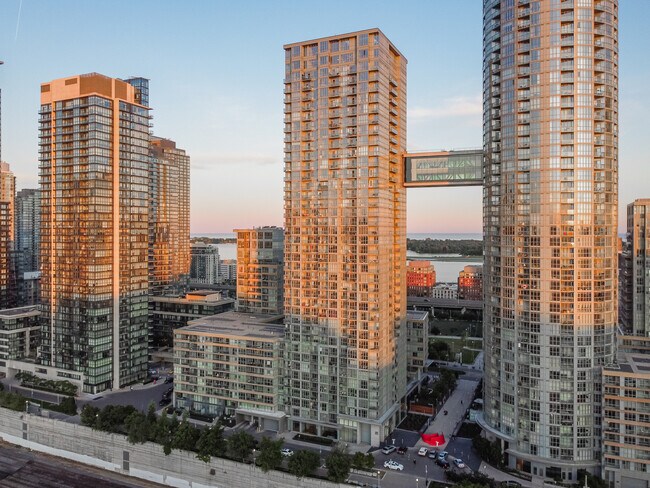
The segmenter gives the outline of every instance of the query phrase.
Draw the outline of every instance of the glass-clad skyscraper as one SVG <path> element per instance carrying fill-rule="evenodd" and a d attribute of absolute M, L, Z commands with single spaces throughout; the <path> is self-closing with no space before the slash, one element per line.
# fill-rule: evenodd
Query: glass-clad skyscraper
<path fill-rule="evenodd" d="M 617 313 L 617 255 L 618 53 L 618 2 L 614 0 L 484 0 L 484 58 L 483 73 L 484 129 L 485 337 L 485 428 L 502 441 L 509 466 L 526 472 L 575 481 L 578 469 L 596 470 L 600 462 L 601 420 L 600 368 L 614 360 Z"/>
<path fill-rule="evenodd" d="M 286 323 L 291 429 L 319 435 L 331 435 L 345 442 L 366 442 L 376 446 L 391 432 L 402 415 L 400 401 L 406 390 L 405 276 L 406 246 L 406 194 L 401 157 L 406 145 L 406 60 L 380 30 L 374 29 L 285 45 L 285 316 Z"/>
<path fill-rule="evenodd" d="M 149 175 L 149 125 L 148 108 L 136 102 L 136 88 L 120 80 L 94 73 L 55 80 L 41 85 L 41 100 L 39 132 L 40 158 L 41 230 L 40 255 L 41 259 L 42 351 L 41 361 L 46 365 L 84 373 L 84 391 L 93 393 L 122 386 L 145 378 L 147 369 L 147 334 Z"/>

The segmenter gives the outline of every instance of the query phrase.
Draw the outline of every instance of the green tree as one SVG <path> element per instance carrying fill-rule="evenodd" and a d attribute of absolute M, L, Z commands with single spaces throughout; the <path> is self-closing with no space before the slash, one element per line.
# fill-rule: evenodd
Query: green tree
<path fill-rule="evenodd" d="M 94 428 L 96 428 L 96 421 L 100 411 L 100 409 L 96 407 L 89 404 L 86 404 L 82 409 L 80 416 L 81 421 L 82 425 Z"/>
<path fill-rule="evenodd" d="M 163 452 L 167 455 L 171 454 L 172 446 L 173 433 L 172 428 L 172 423 L 164 410 L 163 413 L 158 421 L 156 425 L 155 432 L 155 442 L 163 446 Z"/>
<path fill-rule="evenodd" d="M 352 463 L 352 458 L 347 452 L 347 450 L 339 444 L 329 454 L 326 459 L 325 465 L 327 469 L 327 476 L 329 480 L 340 483 L 346 480 L 350 471 Z"/>
<path fill-rule="evenodd" d="M 63 413 L 70 415 L 77 415 L 77 407 L 76 402 L 74 397 L 69 396 L 64 398 L 59 405 L 58 410 Z"/>
<path fill-rule="evenodd" d="M 197 442 L 200 436 L 199 430 L 188 421 L 186 413 L 177 429 L 175 430 L 172 442 L 172 447 L 176 449 L 191 451 L 195 451 Z"/>
<path fill-rule="evenodd" d="M 226 444 L 223 435 L 223 428 L 220 423 L 202 430 L 196 444 L 198 455 L 197 453 L 197 458 L 207 463 L 210 462 L 211 457 L 216 457 L 223 456 L 226 450 Z"/>
<path fill-rule="evenodd" d="M 260 453 L 257 457 L 256 464 L 265 472 L 276 468 L 282 464 L 283 457 L 281 451 L 284 440 L 280 439 L 274 441 L 266 437 L 263 437 L 260 444 Z"/>
<path fill-rule="evenodd" d="M 126 418 L 132 413 L 136 411 L 135 407 L 129 405 L 125 406 L 117 405 L 106 405 L 99 413 L 95 425 L 96 429 L 108 432 L 119 433 L 126 433 L 124 426 Z"/>
<path fill-rule="evenodd" d="M 149 423 L 152 428 L 157 424 L 158 418 L 155 412 L 156 412 L 156 407 L 155 402 L 151 401 L 148 406 L 147 415 L 147 419 Z"/>
<path fill-rule="evenodd" d="M 151 428 L 147 418 L 143 413 L 137 411 L 130 414 L 125 420 L 125 428 L 127 432 L 128 441 L 133 444 L 138 443 L 143 443 L 149 440 L 150 432 Z"/>
<path fill-rule="evenodd" d="M 356 469 L 369 470 L 373 468 L 375 463 L 374 457 L 370 454 L 365 454 L 361 452 L 356 452 L 352 457 L 352 466 Z"/>
<path fill-rule="evenodd" d="M 299 478 L 301 478 L 312 474 L 320 465 L 320 456 L 316 453 L 312 451 L 300 450 L 290 457 L 287 465 L 289 472 Z"/>
<path fill-rule="evenodd" d="M 254 440 L 253 436 L 244 431 L 239 431 L 227 439 L 228 454 L 234 459 L 243 461 L 251 455 L 254 445 Z"/>

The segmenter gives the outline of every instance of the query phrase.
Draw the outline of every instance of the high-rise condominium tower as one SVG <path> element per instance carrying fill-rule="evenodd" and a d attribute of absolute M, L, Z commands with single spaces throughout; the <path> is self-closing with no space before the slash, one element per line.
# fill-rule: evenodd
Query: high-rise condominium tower
<path fill-rule="evenodd" d="M 627 237 L 626 248 L 624 252 L 624 258 L 625 268 L 621 276 L 622 314 L 621 325 L 626 335 L 650 337 L 650 252 L 650 199 L 638 199 L 627 206 Z"/>
<path fill-rule="evenodd" d="M 190 274 L 190 237 L 189 214 L 190 159 L 183 150 L 177 147 L 174 141 L 157 137 L 151 137 L 150 144 L 151 167 L 150 200 L 150 238 L 149 249 L 150 293 L 157 293 L 163 290 L 165 286 Z"/>
<path fill-rule="evenodd" d="M 18 290 L 18 306 L 36 305 L 37 297 L 39 262 L 40 218 L 40 195 L 38 189 L 24 189 L 17 192 L 15 200 L 15 220 L 14 224 L 15 234 L 14 246 L 15 250 L 15 259 L 16 279 Z"/>
<path fill-rule="evenodd" d="M 148 109 L 136 103 L 136 88 L 120 80 L 94 73 L 55 80 L 41 85 L 40 133 L 41 246 L 43 327 L 42 332 L 42 363 L 56 367 L 82 372 L 85 376 L 84 391 L 93 392 L 122 386 L 143 378 L 147 369 L 147 309 L 148 275 L 147 265 L 149 193 L 149 126 Z"/>
<path fill-rule="evenodd" d="M 19 255 L 18 259 L 18 269 L 22 271 L 38 271 L 39 267 L 39 255 L 40 215 L 40 198 L 38 189 L 24 189 L 17 192 L 15 200 L 15 220 L 14 224 L 15 232 L 15 249 Z"/>
<path fill-rule="evenodd" d="M 8 163 L 0 161 L 0 201 L 8 203 L 9 218 L 13 224 L 14 218 L 15 185 L 15 177 Z M 14 230 L 12 226 L 7 234 L 10 241 L 14 241 Z"/>
<path fill-rule="evenodd" d="M 367 442 L 377 445 L 395 426 L 406 385 L 405 335 L 405 209 L 406 199 L 401 158 L 406 142 L 406 60 L 378 28 L 359 32 L 285 45 L 285 306 L 289 379 L 288 392 L 292 430 L 335 435 L 344 442 Z"/>
<path fill-rule="evenodd" d="M 0 162 L 0 310 L 14 306 L 15 290 L 13 258 L 13 246 L 14 232 L 13 225 L 15 190 L 15 176 L 11 171 L 8 163 Z"/>
<path fill-rule="evenodd" d="M 284 281 L 283 277 L 284 269 L 284 232 L 282 228 L 270 226 L 250 229 L 234 229 L 237 236 L 237 311 L 242 312 L 279 315 L 283 313 Z"/>
<path fill-rule="evenodd" d="M 600 460 L 600 368 L 614 360 L 617 292 L 616 274 L 618 87 L 618 5 L 616 0 L 558 0 L 540 1 L 484 0 L 484 126 L 485 340 L 485 419 L 488 430 L 503 441 L 509 466 L 536 474 L 576 481 L 577 469 L 596 470 Z"/>

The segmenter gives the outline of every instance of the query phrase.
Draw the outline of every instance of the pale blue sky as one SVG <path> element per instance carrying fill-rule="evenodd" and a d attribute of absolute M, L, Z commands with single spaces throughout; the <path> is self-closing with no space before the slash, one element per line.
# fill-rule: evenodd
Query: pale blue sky
<path fill-rule="evenodd" d="M 379 1 L 329 0 L 325 2 L 285 1 L 224 1 L 106 0 L 22 0 L 0 0 L 0 59 L 7 63 L 1 67 L 3 155 L 16 174 L 18 188 L 38 186 L 37 121 L 40 83 L 57 78 L 94 71 L 113 77 L 143 76 L 151 79 L 150 94 L 156 135 L 176 140 L 192 157 L 192 232 L 228 232 L 235 228 L 257 225 L 282 225 L 283 149 L 283 44 L 378 26 L 408 59 L 408 145 L 410 150 L 480 147 L 481 141 L 481 79 L 482 3 L 478 0 Z M 646 0 L 620 0 L 620 223 L 625 205 L 636 198 L 650 197 L 650 145 L 646 120 L 650 110 L 650 63 L 647 51 L 650 44 L 650 3 Z M 481 188 L 444 189 L 412 189 L 408 191 L 408 232 L 481 232 Z"/>

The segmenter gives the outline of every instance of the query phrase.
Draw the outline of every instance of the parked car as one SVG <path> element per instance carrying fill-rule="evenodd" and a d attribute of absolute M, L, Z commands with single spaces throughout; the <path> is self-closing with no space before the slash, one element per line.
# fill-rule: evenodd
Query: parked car
<path fill-rule="evenodd" d="M 436 464 L 446 470 L 447 468 L 448 470 L 450 466 L 449 462 L 444 459 L 439 458 L 438 460 L 437 458 Z"/>
<path fill-rule="evenodd" d="M 403 455 L 407 453 L 408 449 L 405 447 L 400 447 L 397 449 L 397 453 Z"/>
<path fill-rule="evenodd" d="M 442 460 L 446 460 L 447 456 L 448 456 L 448 452 L 446 451 L 441 451 L 438 455 L 438 459 Z"/>
<path fill-rule="evenodd" d="M 512 480 L 505 480 L 507 481 L 502 481 L 500 485 L 499 486 L 503 488 L 517 488 L 522 487 L 522 484 L 516 481 Z"/>
<path fill-rule="evenodd" d="M 173 377 L 171 376 L 167 376 L 166 380 L 165 378 L 165 383 L 173 383 Z"/>
<path fill-rule="evenodd" d="M 398 449 L 394 446 L 386 446 L 382 449 L 382 453 L 388 455 L 389 455 L 396 451 Z"/>
<path fill-rule="evenodd" d="M 428 456 L 429 458 L 434 460 L 437 459 L 437 454 L 438 456 L 437 450 L 433 449 L 431 449 L 428 454 Z"/>
<path fill-rule="evenodd" d="M 286 457 L 288 457 L 293 456 L 294 452 L 294 451 L 288 448 L 284 448 L 281 450 L 281 454 Z"/>
<path fill-rule="evenodd" d="M 392 460 L 387 460 L 389 461 L 384 462 L 384 467 L 389 469 L 392 470 L 397 470 L 401 471 L 405 468 L 404 467 L 403 465 Z"/>
<path fill-rule="evenodd" d="M 426 456 L 428 452 L 428 449 L 425 447 L 421 447 L 418 452 L 418 455 L 421 456 Z"/>
<path fill-rule="evenodd" d="M 459 468 L 464 468 L 465 466 L 465 464 L 461 458 L 457 458 L 453 461 L 455 465 L 455 466 Z"/>
<path fill-rule="evenodd" d="M 163 406 L 167 405 L 171 403 L 171 399 L 167 397 L 164 397 L 160 400 L 159 405 L 159 406 Z"/>

